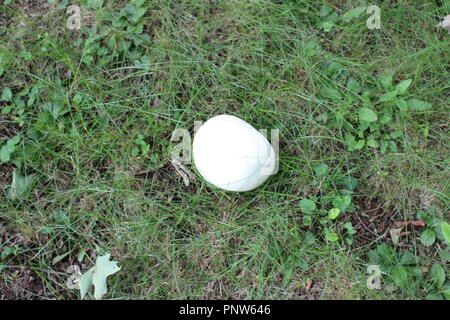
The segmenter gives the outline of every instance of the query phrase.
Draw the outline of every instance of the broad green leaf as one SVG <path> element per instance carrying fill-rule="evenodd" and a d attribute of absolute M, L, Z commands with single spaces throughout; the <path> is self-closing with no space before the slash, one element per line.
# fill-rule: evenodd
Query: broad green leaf
<path fill-rule="evenodd" d="M 395 90 L 384 94 L 380 97 L 379 102 L 388 102 L 393 101 L 396 97 L 399 91 Z"/>
<path fill-rule="evenodd" d="M 432 108 L 432 105 L 428 102 L 422 100 L 416 99 L 411 99 L 407 101 L 408 105 L 408 109 L 412 111 L 424 111 L 428 110 Z"/>
<path fill-rule="evenodd" d="M 365 6 L 360 6 L 362 7 L 358 7 L 351 9 L 343 14 L 342 19 L 344 22 L 348 22 L 358 17 L 365 12 L 366 8 Z"/>
<path fill-rule="evenodd" d="M 446 242 L 450 243 L 450 224 L 446 222 L 442 222 L 441 224 L 441 228 L 442 234 Z"/>
<path fill-rule="evenodd" d="M 303 226 L 308 226 L 312 225 L 312 217 L 308 215 L 304 215 L 302 220 Z"/>
<path fill-rule="evenodd" d="M 3 114 L 7 114 L 12 111 L 13 107 L 12 109 L 12 106 L 8 106 L 3 108 L 2 107 L 1 113 Z"/>
<path fill-rule="evenodd" d="M 359 83 L 356 79 L 352 78 L 350 78 L 347 83 L 347 89 L 348 89 L 354 93 L 357 94 L 359 94 L 361 91 L 362 90 L 361 87 Z"/>
<path fill-rule="evenodd" d="M 442 293 L 444 296 L 446 300 L 450 300 L 450 288 L 446 288 L 448 289 L 442 291 Z"/>
<path fill-rule="evenodd" d="M 19 96 L 22 97 L 28 95 L 30 91 L 30 87 L 26 87 L 19 92 Z"/>
<path fill-rule="evenodd" d="M 9 161 L 10 159 L 10 155 L 15 151 L 15 147 L 7 144 L 5 144 L 0 150 L 0 163 L 4 163 Z"/>
<path fill-rule="evenodd" d="M 304 44 L 304 48 L 306 56 L 311 57 L 315 56 L 319 54 L 321 49 L 319 44 L 317 42 L 313 41 L 309 41 Z"/>
<path fill-rule="evenodd" d="M 131 0 L 131 4 L 135 5 L 136 7 L 140 7 L 144 4 L 146 0 Z"/>
<path fill-rule="evenodd" d="M 441 294 L 436 292 L 432 292 L 428 294 L 425 298 L 425 300 L 443 300 L 443 298 Z"/>
<path fill-rule="evenodd" d="M 410 276 L 417 279 L 422 279 L 423 277 L 423 272 L 421 268 L 420 267 L 412 266 L 408 266 L 407 269 L 409 276 Z"/>
<path fill-rule="evenodd" d="M 338 179 L 337 183 L 341 186 L 342 186 L 348 190 L 353 190 L 357 187 L 359 182 L 358 179 L 355 178 L 350 176 L 346 176 L 339 179 Z"/>
<path fill-rule="evenodd" d="M 317 239 L 316 238 L 313 233 L 312 233 L 308 231 L 305 233 L 304 240 L 304 244 L 308 246 L 309 246 L 315 243 Z"/>
<path fill-rule="evenodd" d="M 79 93 L 76 93 L 72 100 L 73 104 L 78 105 L 82 102 L 83 99 L 83 95 Z"/>
<path fill-rule="evenodd" d="M 404 287 L 408 282 L 408 273 L 405 267 L 401 266 L 397 266 L 392 270 L 391 275 L 392 280 L 394 281 L 396 285 L 400 287 Z"/>
<path fill-rule="evenodd" d="M 408 103 L 403 99 L 397 99 L 395 102 L 396 106 L 400 109 L 399 110 L 404 112 L 408 111 Z"/>
<path fill-rule="evenodd" d="M 394 131 L 389 134 L 390 138 L 397 138 L 401 136 L 402 136 L 403 132 L 401 130 L 397 130 L 395 131 Z"/>
<path fill-rule="evenodd" d="M 352 145 L 355 141 L 355 137 L 352 135 L 348 133 L 346 133 L 344 139 L 345 143 L 348 145 Z"/>
<path fill-rule="evenodd" d="M 340 213 L 340 209 L 338 208 L 333 208 L 328 211 L 328 218 L 332 220 L 336 219 L 339 215 Z"/>
<path fill-rule="evenodd" d="M 393 249 L 390 245 L 386 244 L 380 244 L 377 248 L 377 252 L 382 258 L 391 263 L 392 263 L 394 258 L 395 258 L 395 253 Z"/>
<path fill-rule="evenodd" d="M 433 245 L 436 239 L 436 237 L 435 232 L 431 229 L 426 229 L 422 232 L 421 237 L 421 241 L 423 245 L 428 246 L 429 246 Z"/>
<path fill-rule="evenodd" d="M 370 147 L 375 148 L 377 148 L 379 145 L 377 141 L 372 137 L 369 137 L 367 140 L 366 144 Z"/>
<path fill-rule="evenodd" d="M 346 230 L 347 228 L 347 234 L 352 235 L 356 233 L 357 232 L 354 228 L 351 222 L 346 222 L 346 224 L 345 222 L 343 226 Z"/>
<path fill-rule="evenodd" d="M 329 167 L 327 164 L 321 164 L 314 167 L 314 172 L 317 177 L 322 177 L 326 175 L 328 173 Z"/>
<path fill-rule="evenodd" d="M 340 210 L 340 212 L 345 212 L 348 207 L 351 203 L 351 197 L 349 196 L 343 196 L 341 197 L 335 197 L 332 202 L 334 207 Z"/>
<path fill-rule="evenodd" d="M 6 87 L 6 89 L 5 87 L 2 93 L 1 100 L 5 101 L 9 101 L 8 102 L 12 100 L 12 92 L 10 88 Z"/>
<path fill-rule="evenodd" d="M 60 210 L 56 210 L 53 214 L 53 217 L 56 223 L 63 224 L 68 224 L 70 220 L 70 217 L 68 216 L 64 210 L 58 209 Z"/>
<path fill-rule="evenodd" d="M 450 262 L 450 250 L 446 249 L 448 250 L 441 251 L 441 255 L 442 259 L 443 259 L 448 262 Z"/>
<path fill-rule="evenodd" d="M 430 222 L 429 224 L 433 226 L 433 231 L 435 232 L 436 238 L 437 239 L 443 241 L 445 241 L 444 235 L 443 235 L 441 227 L 441 223 L 445 221 L 441 219 L 433 216 L 431 224 Z M 427 219 L 428 218 L 425 218 L 425 222 Z"/>
<path fill-rule="evenodd" d="M 16 143 L 10 141 L 13 141 L 13 139 L 18 138 L 20 139 L 20 136 L 17 136 L 9 140 L 8 141 L 8 142 L 0 148 L 0 163 L 5 163 L 10 161 L 10 157 L 12 153 L 16 150 Z"/>
<path fill-rule="evenodd" d="M 311 213 L 316 209 L 316 205 L 314 201 L 307 199 L 302 199 L 300 202 L 300 209 L 305 213 Z"/>
<path fill-rule="evenodd" d="M 397 84 L 396 89 L 400 95 L 406 92 L 412 82 L 412 79 L 406 79 L 408 80 L 404 80 Z"/>
<path fill-rule="evenodd" d="M 127 17 L 131 22 L 136 14 L 136 7 L 134 5 L 130 4 L 129 4 L 123 8 L 121 12 L 121 15 Z"/>
<path fill-rule="evenodd" d="M 374 111 L 368 108 L 364 107 L 363 107 L 358 111 L 359 119 L 363 121 L 372 122 L 378 120 L 378 116 L 377 115 Z"/>
<path fill-rule="evenodd" d="M 32 87 L 29 97 L 27 103 L 28 106 L 32 106 L 39 94 L 40 86 L 38 85 Z"/>
<path fill-rule="evenodd" d="M 319 89 L 319 93 L 324 97 L 329 98 L 333 100 L 341 100 L 342 97 L 340 93 L 337 89 L 325 86 L 324 86 Z"/>
<path fill-rule="evenodd" d="M 382 75 L 379 79 L 381 84 L 382 84 L 383 88 L 387 90 L 391 88 L 392 86 L 393 73 L 389 73 L 389 74 Z"/>
<path fill-rule="evenodd" d="M 371 122 L 369 127 L 371 132 L 377 135 L 378 138 L 378 134 L 377 134 L 380 130 L 380 128 L 382 128 L 381 124 L 377 122 Z M 373 134 L 372 137 L 374 137 Z"/>
<path fill-rule="evenodd" d="M 429 134 L 430 128 L 429 124 L 427 123 L 423 129 L 423 134 L 424 138 L 428 138 Z"/>
<path fill-rule="evenodd" d="M 394 141 L 390 140 L 387 142 L 389 143 L 389 147 L 391 152 L 396 153 L 398 152 L 397 144 Z"/>
<path fill-rule="evenodd" d="M 17 135 L 7 141 L 7 145 L 12 146 L 13 146 L 17 145 L 20 141 L 20 135 Z"/>
<path fill-rule="evenodd" d="M 431 281 L 439 288 L 444 284 L 445 280 L 446 277 L 444 268 L 440 265 L 435 263 L 436 264 L 433 264 L 429 271 L 429 276 Z"/>
<path fill-rule="evenodd" d="M 339 239 L 338 235 L 334 232 L 333 232 L 328 229 L 326 229 L 325 232 L 325 236 L 326 240 L 333 242 L 337 241 Z"/>
<path fill-rule="evenodd" d="M 322 18 L 323 17 L 327 16 L 332 13 L 333 9 L 330 5 L 326 4 L 323 4 L 320 9 L 319 14 Z"/>
<path fill-rule="evenodd" d="M 140 20 L 145 14 L 147 10 L 147 8 L 138 8 L 135 15 L 133 19 L 133 22 L 136 23 L 140 21 Z"/>
<path fill-rule="evenodd" d="M 380 150 L 381 154 L 385 154 L 389 145 L 388 141 L 387 140 L 384 140 L 380 141 Z"/>
<path fill-rule="evenodd" d="M 330 32 L 335 25 L 335 23 L 331 21 L 323 21 L 325 22 L 321 23 L 321 28 L 323 28 L 324 32 Z"/>
<path fill-rule="evenodd" d="M 141 8 L 140 5 L 142 4 L 133 2 L 123 8 L 120 14 L 122 16 L 126 16 L 129 21 L 133 23 L 137 23 L 147 11 L 147 8 Z M 134 38 L 138 41 L 139 41 L 138 38 Z"/>
<path fill-rule="evenodd" d="M 68 112 L 69 111 L 63 104 L 59 103 L 48 102 L 43 105 L 43 109 L 46 111 L 50 112 L 54 119 L 56 120 L 61 116 Z"/>
<path fill-rule="evenodd" d="M 320 114 L 316 117 L 316 119 L 318 122 L 327 123 L 328 119 L 328 113 L 325 112 Z"/>
<path fill-rule="evenodd" d="M 131 153 L 132 157 L 136 157 L 139 153 L 139 148 L 137 147 L 135 147 L 133 148 Z"/>
<path fill-rule="evenodd" d="M 88 0 L 87 2 L 87 6 L 90 8 L 94 9 L 98 9 L 102 7 L 103 5 L 104 0 Z"/>
<path fill-rule="evenodd" d="M 14 245 L 14 247 L 6 247 L 2 248 L 0 256 L 0 260 L 3 260 L 10 255 L 17 255 L 20 251 L 20 247 L 19 249 L 18 245 Z"/>
<path fill-rule="evenodd" d="M 368 255 L 369 263 L 369 264 L 374 265 L 380 265 L 382 261 L 380 256 L 377 251 L 378 250 L 370 250 L 367 255 Z"/>
<path fill-rule="evenodd" d="M 362 132 L 364 131 L 372 125 L 370 124 L 376 123 L 374 122 L 370 122 L 362 120 L 360 120 L 359 131 Z"/>
<path fill-rule="evenodd" d="M 68 7 L 69 1 L 70 0 L 62 0 L 59 5 L 59 8 L 62 9 L 66 9 L 67 5 Z"/>
<path fill-rule="evenodd" d="M 408 251 L 409 252 L 405 252 L 401 257 L 400 262 L 401 265 L 410 265 L 417 264 L 417 257 L 412 253 Z"/>
<path fill-rule="evenodd" d="M 450 300 L 450 281 L 446 281 L 443 286 L 442 289 L 442 294 L 444 295 L 445 299 Z"/>
<path fill-rule="evenodd" d="M 371 92 L 370 91 L 366 91 L 361 95 L 361 99 L 364 105 L 367 106 L 371 106 L 372 104 L 371 96 Z"/>
<path fill-rule="evenodd" d="M 392 119 L 392 114 L 389 112 L 383 112 L 383 114 L 381 118 L 380 117 L 380 121 L 382 124 L 386 124 L 389 123 Z"/>
<path fill-rule="evenodd" d="M 359 140 L 351 145 L 350 146 L 350 150 L 352 151 L 356 150 L 360 150 L 364 147 L 365 143 L 365 140 L 363 139 L 359 139 Z"/>

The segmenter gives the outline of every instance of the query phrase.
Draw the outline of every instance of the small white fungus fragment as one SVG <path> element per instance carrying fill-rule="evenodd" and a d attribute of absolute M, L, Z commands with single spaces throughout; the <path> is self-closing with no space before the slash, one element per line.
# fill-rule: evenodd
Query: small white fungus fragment
<path fill-rule="evenodd" d="M 437 27 L 441 27 L 447 29 L 449 34 L 450 34 L 450 15 L 447 15 L 442 22 L 440 22 L 437 26 Z"/>

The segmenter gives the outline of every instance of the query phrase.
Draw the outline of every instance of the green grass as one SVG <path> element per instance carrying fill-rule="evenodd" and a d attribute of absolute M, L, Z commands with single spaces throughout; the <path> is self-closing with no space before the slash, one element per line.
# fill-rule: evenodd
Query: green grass
<path fill-rule="evenodd" d="M 354 5 L 354 1 L 253 1 L 145 0 L 140 7 L 147 9 L 142 17 L 118 16 L 129 1 L 105 1 L 101 9 L 88 8 L 89 1 L 73 1 L 82 7 L 82 30 L 73 32 L 66 27 L 68 16 L 58 3 L 28 0 L 0 6 L 0 94 L 9 87 L 13 98 L 0 100 L 0 149 L 12 136 L 21 136 L 8 160 L 0 164 L 0 253 L 5 252 L 0 259 L 0 298 L 78 298 L 78 290 L 66 289 L 67 267 L 76 263 L 84 272 L 94 265 L 96 256 L 109 253 L 122 269 L 108 279 L 108 298 L 117 299 L 418 299 L 434 297 L 444 290 L 431 282 L 429 270 L 434 263 L 443 267 L 448 277 L 448 244 L 439 233 L 440 222 L 449 220 L 449 81 L 448 32 L 434 26 L 450 11 L 439 1 L 381 1 L 381 30 L 368 30 L 365 13 L 349 22 L 337 20 Z M 169 162 L 175 143 L 170 141 L 173 130 L 183 128 L 193 132 L 194 123 L 222 113 L 237 115 L 256 128 L 280 129 L 280 171 L 257 190 L 245 193 L 229 193 L 208 185 L 200 176 L 187 187 Z M 397 253 L 411 252 L 418 260 L 415 266 L 424 272 L 415 285 L 399 285 L 392 269 L 383 270 L 381 290 L 367 289 L 368 252 L 389 240 L 389 234 L 369 235 L 354 217 L 368 212 L 371 204 L 381 217 L 389 213 L 392 221 L 413 221 L 422 218 L 439 237 L 431 246 L 424 246 L 420 239 L 422 228 L 402 238 L 403 246 L 394 246 Z M 398 149 L 381 153 L 379 147 L 351 151 L 344 141 L 347 133 L 366 140 L 367 130 L 359 137 L 358 110 L 367 104 L 361 95 L 366 91 L 373 102 L 368 106 L 380 116 L 391 109 L 393 118 L 384 125 L 381 135 L 397 130 L 403 134 L 394 140 Z M 376 103 L 386 91 L 379 78 L 391 72 L 394 86 L 402 80 L 413 80 L 402 99 L 420 99 L 433 105 L 429 110 L 400 112 L 393 102 Z M 332 199 L 345 193 L 351 196 L 353 207 L 331 222 L 320 211 L 332 208 Z M 35 174 L 32 185 L 18 198 L 8 196 L 14 169 L 22 176 Z M 299 203 L 303 198 L 318 201 L 311 225 L 305 225 Z M 149 148 L 148 154 L 132 155 L 139 133 Z M 353 94 L 347 85 L 350 77 L 358 82 L 362 94 Z M 315 166 L 327 164 L 330 171 L 321 178 L 314 173 Z M 359 232 L 351 237 L 345 234 L 344 223 L 350 221 Z M 335 26 L 327 33 L 320 26 L 325 20 L 335 19 Z M 338 242 L 325 240 L 326 229 L 339 235 Z M 342 181 L 351 177 L 358 183 L 352 189 Z M 322 88 L 333 88 L 337 93 L 327 97 Z M 369 239 L 361 242 L 360 233 Z"/>

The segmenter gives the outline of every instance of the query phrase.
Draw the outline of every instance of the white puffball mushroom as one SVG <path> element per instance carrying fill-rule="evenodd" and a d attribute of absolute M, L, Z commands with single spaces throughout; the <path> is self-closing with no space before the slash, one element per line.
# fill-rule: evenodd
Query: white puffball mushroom
<path fill-rule="evenodd" d="M 207 121 L 200 127 L 195 135 L 193 143 L 193 156 L 195 165 L 198 171 L 205 180 L 219 188 L 230 191 L 249 191 L 255 189 L 267 180 L 270 175 L 274 173 L 275 167 L 275 153 L 273 148 L 264 136 L 249 124 L 237 117 L 229 115 L 220 115 L 212 118 Z"/>

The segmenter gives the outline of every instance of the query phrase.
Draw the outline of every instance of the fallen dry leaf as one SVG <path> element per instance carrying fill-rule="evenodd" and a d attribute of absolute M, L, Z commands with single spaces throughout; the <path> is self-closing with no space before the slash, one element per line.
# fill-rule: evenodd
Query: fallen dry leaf
<path fill-rule="evenodd" d="M 81 271 L 79 266 L 77 265 L 71 265 L 66 269 L 66 273 L 71 274 L 71 275 L 66 281 L 66 285 L 68 289 L 79 289 L 79 280 L 81 275 Z"/>
<path fill-rule="evenodd" d="M 398 244 L 400 239 L 401 233 L 401 229 L 403 228 L 398 228 L 394 229 L 390 229 L 389 231 L 392 241 L 394 245 Z"/>
<path fill-rule="evenodd" d="M 183 179 L 185 185 L 188 186 L 189 186 L 191 180 L 195 180 L 195 175 L 188 169 L 178 160 L 176 158 L 172 158 L 171 160 L 171 164 L 172 164 L 176 171 Z"/>
<path fill-rule="evenodd" d="M 308 290 L 312 287 L 312 283 L 313 283 L 311 279 L 307 279 L 306 284 L 306 290 Z"/>

